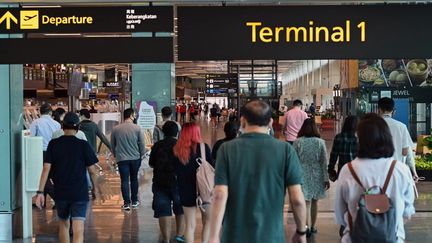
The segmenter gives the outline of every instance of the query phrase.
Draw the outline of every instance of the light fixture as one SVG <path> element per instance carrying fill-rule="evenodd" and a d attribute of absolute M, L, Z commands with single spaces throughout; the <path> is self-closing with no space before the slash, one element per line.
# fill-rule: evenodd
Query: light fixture
<path fill-rule="evenodd" d="M 79 33 L 47 33 L 42 35 L 46 36 L 80 36 L 83 34 Z"/>
<path fill-rule="evenodd" d="M 90 34 L 86 34 L 82 36 L 90 38 L 104 37 L 109 38 L 126 37 L 131 37 L 131 35 L 127 34 L 114 34 L 100 35 Z"/>
<path fill-rule="evenodd" d="M 61 6 L 59 5 L 23 5 L 22 8 L 61 8 Z"/>

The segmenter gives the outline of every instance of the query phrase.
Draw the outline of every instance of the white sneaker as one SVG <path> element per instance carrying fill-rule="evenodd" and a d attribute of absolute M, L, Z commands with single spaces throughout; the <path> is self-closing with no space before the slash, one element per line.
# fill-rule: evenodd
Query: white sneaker
<path fill-rule="evenodd" d="M 135 209 L 139 207 L 140 206 L 140 202 L 138 201 L 133 203 L 131 204 L 133 205 L 131 205 L 133 209 Z"/>

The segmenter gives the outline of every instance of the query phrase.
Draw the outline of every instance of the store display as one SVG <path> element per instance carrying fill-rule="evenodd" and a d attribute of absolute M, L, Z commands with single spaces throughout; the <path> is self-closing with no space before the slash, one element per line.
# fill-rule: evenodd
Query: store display
<path fill-rule="evenodd" d="M 360 87 L 428 87 L 432 86 L 432 59 L 372 59 L 370 60 L 359 60 L 358 64 L 359 70 L 359 80 Z"/>
<path fill-rule="evenodd" d="M 423 82 L 425 81 L 428 76 L 429 72 L 429 69 L 427 60 L 423 59 L 412 59 L 414 60 L 410 60 L 407 64 L 407 68 L 410 79 L 412 80 L 415 85 L 419 85 Z"/>
<path fill-rule="evenodd" d="M 363 62 L 361 64 L 363 68 L 359 68 L 359 80 L 362 86 L 388 86 L 388 84 L 386 81 L 384 76 L 379 67 L 378 62 L 376 62 L 372 60 L 373 61 L 369 61 Z M 360 67 L 360 63 L 359 61 L 359 65 Z"/>

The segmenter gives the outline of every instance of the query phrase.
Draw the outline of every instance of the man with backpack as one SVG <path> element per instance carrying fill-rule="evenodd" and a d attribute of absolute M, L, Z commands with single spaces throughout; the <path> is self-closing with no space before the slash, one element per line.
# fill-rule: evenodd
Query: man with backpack
<path fill-rule="evenodd" d="M 155 126 L 153 134 L 153 144 L 155 144 L 159 141 L 163 140 L 164 139 L 164 135 L 162 127 L 167 121 L 171 121 L 172 119 L 172 110 L 170 107 L 166 106 L 161 109 L 162 121 L 161 123 Z M 178 131 L 182 130 L 181 129 L 181 126 L 176 120 L 175 122 L 178 127 Z M 175 138 L 178 138 L 178 135 L 176 135 Z"/>
<path fill-rule="evenodd" d="M 280 243 L 285 241 L 283 218 L 285 195 L 287 189 L 296 225 L 296 232 L 293 237 L 293 243 L 306 243 L 306 205 L 301 187 L 302 181 L 301 169 L 297 154 L 290 144 L 278 140 L 268 135 L 268 128 L 272 121 L 271 116 L 271 107 L 263 101 L 258 100 L 247 103 L 241 110 L 241 126 L 244 133 L 237 138 L 222 145 L 217 154 L 215 183 L 210 222 L 210 243 L 229 242 L 252 243 L 265 242 Z M 223 219 L 222 238 L 220 242 L 219 237 Z"/>

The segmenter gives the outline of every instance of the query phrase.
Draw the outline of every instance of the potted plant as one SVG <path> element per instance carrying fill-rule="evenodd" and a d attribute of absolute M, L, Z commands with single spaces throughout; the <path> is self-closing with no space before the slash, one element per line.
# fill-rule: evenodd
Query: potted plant
<path fill-rule="evenodd" d="M 280 123 L 280 117 L 285 115 L 284 114 L 284 113 L 280 111 L 276 110 L 275 109 L 272 113 L 273 124 L 272 122 L 273 129 L 276 130 L 274 131 L 280 130 L 282 129 L 282 125 Z"/>
<path fill-rule="evenodd" d="M 424 177 L 426 181 L 432 181 L 432 155 L 428 154 L 425 156 L 416 157 L 415 161 L 417 173 L 419 176 L 420 177 Z"/>
<path fill-rule="evenodd" d="M 429 153 L 425 153 L 427 154 L 418 157 L 417 156 L 415 160 L 416 168 L 417 172 L 420 177 L 425 177 L 425 180 L 430 181 L 432 181 L 432 155 Z M 422 139 L 419 143 L 420 146 L 426 146 L 430 151 L 432 148 L 432 136 L 427 136 Z"/>
<path fill-rule="evenodd" d="M 334 114 L 331 112 L 327 112 L 321 116 L 321 129 L 334 129 L 335 127 L 336 122 L 335 118 L 336 118 Z"/>

